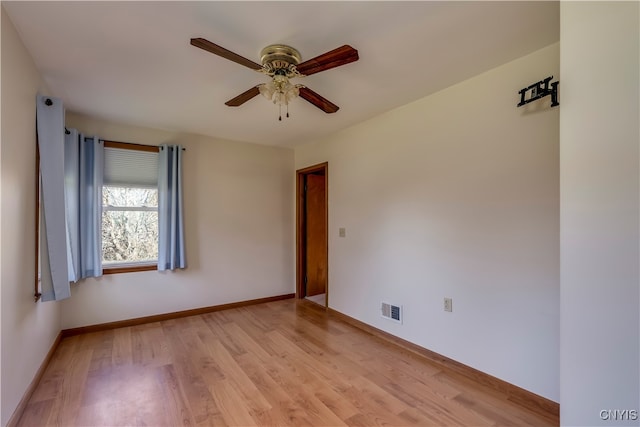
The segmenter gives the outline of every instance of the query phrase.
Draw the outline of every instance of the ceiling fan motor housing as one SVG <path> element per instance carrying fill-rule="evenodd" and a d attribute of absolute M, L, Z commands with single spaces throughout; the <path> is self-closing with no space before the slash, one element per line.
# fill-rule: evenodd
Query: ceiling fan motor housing
<path fill-rule="evenodd" d="M 287 68 L 291 65 L 298 65 L 301 61 L 301 55 L 297 50 L 289 46 L 280 44 L 266 46 L 261 52 L 261 62 L 263 66 L 267 66 L 267 64 L 271 64 L 271 68 L 276 69 L 283 68 Z"/>

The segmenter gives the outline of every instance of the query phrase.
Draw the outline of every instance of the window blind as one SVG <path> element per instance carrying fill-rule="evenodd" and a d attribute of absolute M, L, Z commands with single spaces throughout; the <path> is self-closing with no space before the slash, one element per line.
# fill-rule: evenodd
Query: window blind
<path fill-rule="evenodd" d="M 158 152 L 153 152 L 105 147 L 104 152 L 104 185 L 127 187 L 156 188 L 158 180 Z"/>

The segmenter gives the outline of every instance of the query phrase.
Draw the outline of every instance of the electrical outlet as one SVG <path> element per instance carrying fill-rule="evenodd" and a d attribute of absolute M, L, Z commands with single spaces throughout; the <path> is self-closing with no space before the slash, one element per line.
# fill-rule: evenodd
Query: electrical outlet
<path fill-rule="evenodd" d="M 346 237 L 346 229 L 344 228 L 339 228 L 339 237 Z"/>
<path fill-rule="evenodd" d="M 447 312 L 452 312 L 452 299 L 450 298 L 444 298 L 444 311 Z"/>

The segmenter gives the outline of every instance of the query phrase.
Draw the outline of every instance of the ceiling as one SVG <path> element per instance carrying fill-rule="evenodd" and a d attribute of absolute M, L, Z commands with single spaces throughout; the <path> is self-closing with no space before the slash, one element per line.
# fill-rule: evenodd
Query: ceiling
<path fill-rule="evenodd" d="M 196 133 L 219 138 L 288 147 L 309 142 L 418 99 L 558 41 L 559 37 L 559 2 L 523 2 L 349 1 L 293 2 L 247 1 L 109 2 L 5 1 L 1 2 L 54 96 L 62 97 L 67 110 L 110 121 L 173 131 Z M 341 107 L 338 112 L 328 115 L 299 97 L 289 105 L 290 117 L 278 122 L 278 107 L 259 95 L 239 107 L 228 107 L 223 103 L 255 85 L 269 80 L 265 75 L 190 45 L 190 38 L 201 37 L 258 63 L 261 48 L 276 43 L 291 45 L 301 53 L 303 61 L 348 43 L 359 51 L 359 61 L 296 80 Z"/>

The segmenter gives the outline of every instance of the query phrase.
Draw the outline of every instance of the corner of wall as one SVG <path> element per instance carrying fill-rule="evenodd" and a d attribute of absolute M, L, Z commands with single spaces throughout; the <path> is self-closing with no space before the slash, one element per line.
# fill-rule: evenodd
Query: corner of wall
<path fill-rule="evenodd" d="M 36 202 L 35 153 L 35 98 L 38 91 L 47 91 L 46 85 L 5 10 L 2 5 L 1 16 L 1 96 L 0 175 L 0 217 L 0 255 L 0 321 L 1 325 L 0 354 L 1 399 L 0 414 L 0 425 L 5 425 L 13 414 L 60 332 L 61 320 L 60 306 L 55 303 L 33 303 L 33 284 L 35 280 L 35 206 Z"/>
<path fill-rule="evenodd" d="M 560 339 L 561 425 L 639 425 L 640 415 L 640 167 L 640 2 L 561 2 L 561 72 L 567 84 L 561 88 L 563 103 L 560 125 L 561 165 L 561 309 Z"/>

